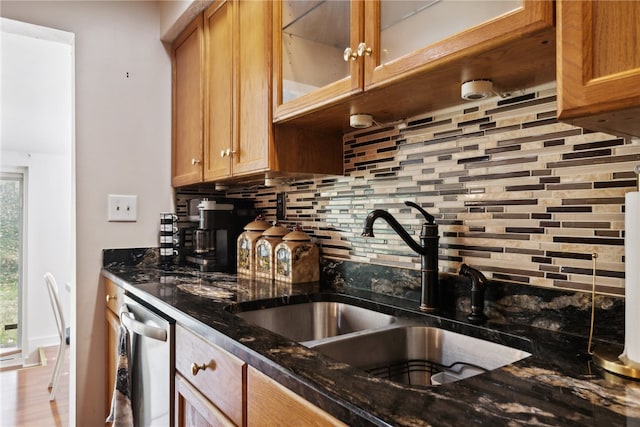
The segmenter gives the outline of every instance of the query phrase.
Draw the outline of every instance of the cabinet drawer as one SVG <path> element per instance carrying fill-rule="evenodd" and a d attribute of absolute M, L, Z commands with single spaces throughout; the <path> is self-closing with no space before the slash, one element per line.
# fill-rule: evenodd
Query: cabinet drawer
<path fill-rule="evenodd" d="M 242 425 L 244 417 L 244 389 L 246 370 L 244 362 L 213 344 L 209 343 L 182 327 L 176 326 L 176 370 L 237 425 Z"/>
<path fill-rule="evenodd" d="M 119 314 L 119 310 L 124 302 L 124 289 L 119 287 L 112 281 L 108 279 L 105 279 L 105 293 L 106 305 L 111 311 L 117 315 Z"/>
<path fill-rule="evenodd" d="M 266 425 L 292 425 L 301 426 L 334 427 L 347 426 L 339 420 L 273 380 L 253 368 L 248 368 L 247 391 L 248 398 L 247 427 L 256 427 Z"/>

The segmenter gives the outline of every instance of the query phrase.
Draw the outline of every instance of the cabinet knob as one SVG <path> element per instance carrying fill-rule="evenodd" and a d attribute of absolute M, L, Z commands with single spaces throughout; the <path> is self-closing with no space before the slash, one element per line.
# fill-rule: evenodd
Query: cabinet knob
<path fill-rule="evenodd" d="M 108 303 L 112 300 L 117 300 L 117 295 L 108 295 L 107 293 L 106 298 L 106 302 Z"/>
<path fill-rule="evenodd" d="M 191 364 L 191 371 L 194 376 L 198 374 L 198 372 L 202 370 L 202 371 L 206 370 L 209 366 L 209 364 L 205 364 L 205 363 L 199 365 L 195 362 Z"/>
<path fill-rule="evenodd" d="M 348 47 L 344 50 L 343 57 L 346 62 L 347 62 L 351 59 L 352 61 L 356 61 L 358 56 L 350 47 Z"/>
<path fill-rule="evenodd" d="M 362 42 L 358 45 L 357 50 L 357 56 L 360 57 L 361 57 L 366 54 L 368 56 L 370 56 L 372 54 L 372 50 L 371 48 L 366 46 L 366 43 Z"/>
<path fill-rule="evenodd" d="M 191 162 L 193 166 L 194 165 L 199 164 L 202 162 L 198 159 L 192 158 Z"/>
<path fill-rule="evenodd" d="M 229 148 L 225 149 L 227 150 L 221 150 L 221 157 L 231 156 L 235 154 L 237 152 L 235 151 L 234 151 Z"/>

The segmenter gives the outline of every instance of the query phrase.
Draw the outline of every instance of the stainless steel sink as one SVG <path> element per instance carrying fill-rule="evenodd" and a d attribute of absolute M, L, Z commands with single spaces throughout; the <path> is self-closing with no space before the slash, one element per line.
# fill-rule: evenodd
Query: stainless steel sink
<path fill-rule="evenodd" d="M 318 344 L 312 346 L 315 350 L 336 360 L 364 370 L 374 375 L 397 382 L 415 385 L 437 385 L 462 379 L 518 361 L 531 355 L 525 351 L 433 327 L 419 325 L 397 327 Z"/>
<path fill-rule="evenodd" d="M 269 330 L 295 341 L 303 343 L 354 332 L 384 327 L 396 323 L 396 317 L 345 303 L 331 302 L 309 302 L 235 313 L 240 317 L 253 324 Z"/>
<path fill-rule="evenodd" d="M 311 302 L 238 312 L 234 314 L 251 323 L 303 344 L 335 360 L 366 371 L 373 375 L 396 382 L 421 386 L 438 385 L 466 378 L 513 363 L 532 355 L 526 351 L 438 328 L 419 324 L 414 320 L 389 315 L 346 303 L 332 302 Z"/>

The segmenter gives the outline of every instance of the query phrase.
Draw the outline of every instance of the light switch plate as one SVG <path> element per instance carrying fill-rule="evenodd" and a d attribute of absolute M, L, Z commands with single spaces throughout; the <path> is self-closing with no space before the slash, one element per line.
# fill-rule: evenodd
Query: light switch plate
<path fill-rule="evenodd" d="M 135 222 L 137 219 L 137 195 L 120 195 L 108 194 L 108 221 L 113 222 Z"/>

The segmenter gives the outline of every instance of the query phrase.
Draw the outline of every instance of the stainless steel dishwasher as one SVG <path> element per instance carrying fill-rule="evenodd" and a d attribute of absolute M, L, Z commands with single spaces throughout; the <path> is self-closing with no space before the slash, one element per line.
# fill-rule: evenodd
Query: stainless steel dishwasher
<path fill-rule="evenodd" d="M 130 353 L 131 399 L 135 427 L 160 426 L 174 426 L 174 339 L 175 321 L 159 313 L 126 294 L 125 299 L 125 305 L 120 312 L 120 320 L 129 332 L 131 347 Z"/>

